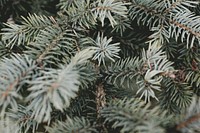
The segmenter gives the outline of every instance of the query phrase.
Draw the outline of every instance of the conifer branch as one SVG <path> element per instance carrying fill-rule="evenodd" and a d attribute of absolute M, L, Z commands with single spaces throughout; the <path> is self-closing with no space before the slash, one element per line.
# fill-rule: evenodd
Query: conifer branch
<path fill-rule="evenodd" d="M 191 117 L 185 121 L 181 123 L 179 123 L 176 127 L 177 130 L 179 130 L 186 127 L 187 126 L 199 120 L 200 120 L 200 113 L 197 114 Z"/>
<path fill-rule="evenodd" d="M 172 132 L 191 133 L 200 132 L 200 109 L 199 98 L 200 76 L 199 72 L 200 68 L 200 19 L 199 15 L 200 11 L 200 4 L 199 0 L 89 0 L 39 0 L 33 1 L 19 0 L 15 1 L 9 0 L 0 0 L 0 26 L 1 30 L 0 37 L 0 132 L 11 133 L 21 132 L 26 133 L 47 132 L 51 133 L 60 132 L 70 132 L 91 133 L 100 132 L 115 133 L 120 132 L 161 133 Z M 57 8 L 54 7 L 58 4 Z"/>
<path fill-rule="evenodd" d="M 13 48 L 14 45 L 26 45 L 30 44 L 30 42 L 34 40 L 36 36 L 40 33 L 40 31 L 45 29 L 46 27 L 56 25 L 58 24 L 54 22 L 56 21 L 50 17 L 43 16 L 39 16 L 35 14 L 31 15 L 30 13 L 29 16 L 26 18 L 22 17 L 24 21 L 23 20 L 22 25 L 15 24 L 9 23 L 4 24 L 8 27 L 2 29 L 2 34 L 1 32 L 2 38 L 2 40 L 8 43 L 8 44 L 5 45 L 8 47 Z"/>
<path fill-rule="evenodd" d="M 4 114 L 8 106 L 12 106 L 10 107 L 14 110 L 17 110 L 18 106 L 17 101 L 17 99 L 23 99 L 22 95 L 18 92 L 23 89 L 22 88 L 23 85 L 26 84 L 27 80 L 32 78 L 32 75 L 34 71 L 36 68 L 35 62 L 30 59 L 26 56 L 13 55 L 11 59 L 5 58 L 2 61 L 0 65 L 0 72 L 1 70 L 0 79 L 0 84 L 1 91 L 0 95 L 1 95 L 0 101 L 1 111 L 1 116 Z"/>

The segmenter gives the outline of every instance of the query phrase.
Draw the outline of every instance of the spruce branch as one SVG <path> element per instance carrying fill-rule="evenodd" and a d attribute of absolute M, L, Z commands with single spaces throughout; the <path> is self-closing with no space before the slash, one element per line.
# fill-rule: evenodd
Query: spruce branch
<path fill-rule="evenodd" d="M 100 66 L 102 62 L 105 67 L 106 65 L 106 59 L 108 59 L 114 62 L 116 60 L 113 58 L 120 58 L 119 55 L 120 48 L 119 47 L 119 43 L 115 43 L 111 44 L 112 40 L 112 37 L 108 39 L 107 39 L 106 35 L 105 38 L 103 33 L 98 33 L 97 37 L 93 44 L 94 45 L 96 46 L 92 47 L 96 50 L 96 52 L 93 57 L 93 60 L 97 60 L 98 62 L 99 67 Z"/>
<path fill-rule="evenodd" d="M 51 64 L 52 65 L 57 65 L 56 62 L 68 62 L 69 60 L 69 56 L 68 52 L 73 49 L 72 48 L 75 41 L 73 38 L 75 36 L 71 30 L 70 29 L 64 30 L 63 30 L 59 27 L 55 26 L 57 27 L 48 27 L 43 30 L 42 29 L 40 33 L 37 37 L 35 41 L 30 44 L 32 45 L 27 46 L 27 50 L 24 52 L 30 55 L 29 56 L 33 59 L 36 60 L 38 64 L 43 65 Z"/>
<path fill-rule="evenodd" d="M 163 13 L 165 9 L 166 5 L 165 6 L 165 1 L 157 0 L 141 1 L 143 0 L 133 0 L 133 1 L 129 10 L 129 15 L 132 20 L 137 20 L 138 25 L 146 25 L 150 27 L 157 27 L 157 25 L 161 25 L 161 22 L 162 24 L 165 18 L 165 15 Z"/>
<path fill-rule="evenodd" d="M 185 76 L 185 79 L 187 83 L 188 81 L 191 85 L 194 84 L 195 84 L 196 87 L 199 87 L 200 85 L 200 71 L 198 70 L 194 71 L 190 70 L 189 69 Z"/>
<path fill-rule="evenodd" d="M 103 27 L 106 24 L 104 24 L 105 22 L 106 17 L 109 21 L 112 27 L 114 27 L 117 23 L 112 14 L 113 14 L 124 17 L 126 18 L 127 16 L 127 9 L 126 5 L 128 5 L 131 3 L 124 3 L 120 1 L 110 0 L 98 0 L 97 2 L 97 6 L 91 10 L 95 12 L 94 13 L 95 18 L 98 18 L 101 22 Z"/>
<path fill-rule="evenodd" d="M 112 128 L 117 128 L 122 132 L 141 132 L 145 133 L 152 132 L 162 132 L 164 133 L 165 129 L 161 126 L 167 124 L 165 120 L 169 119 L 172 117 L 170 116 L 166 117 L 166 112 L 161 112 L 158 107 L 153 107 L 155 108 L 151 109 L 149 104 L 145 105 L 145 102 L 141 102 L 140 100 L 132 98 L 133 99 L 129 99 L 115 100 L 111 101 L 101 112 L 102 117 L 105 118 L 105 123 L 112 123 Z"/>
<path fill-rule="evenodd" d="M 60 0 L 59 4 L 57 5 L 59 6 L 61 10 L 65 11 L 69 9 L 68 8 L 76 1 L 74 0 L 66 0 L 68 1 L 64 0 Z"/>
<path fill-rule="evenodd" d="M 67 117 L 67 120 L 65 122 L 59 121 L 55 122 L 52 127 L 46 127 L 46 128 L 49 133 L 53 133 L 57 132 L 58 133 L 69 132 L 73 133 L 72 132 L 84 133 L 88 132 L 86 133 L 94 133 L 98 131 L 94 128 L 94 126 L 90 124 L 89 120 L 86 119 L 82 117 L 82 118 L 75 117 L 73 118 Z"/>
<path fill-rule="evenodd" d="M 194 44 L 195 39 L 197 39 L 199 41 L 200 36 L 199 25 L 200 17 L 195 15 L 191 12 L 179 12 L 181 13 L 176 13 L 176 15 L 170 21 L 171 25 L 169 30 L 170 34 L 176 38 L 177 41 L 180 36 L 182 42 L 186 40 L 187 44 L 187 48 L 192 48 Z"/>
<path fill-rule="evenodd" d="M 17 132 L 19 128 L 17 124 L 10 119 L 8 118 L 10 117 L 7 117 L 3 119 L 0 119 L 0 132 L 5 133 L 16 133 Z"/>
<path fill-rule="evenodd" d="M 181 39 L 182 39 L 186 36 L 183 34 L 187 34 L 187 45 L 189 45 L 189 39 L 191 44 L 190 46 L 192 47 L 194 42 L 195 36 L 198 37 L 198 32 L 194 31 L 193 31 L 196 20 L 195 21 L 191 21 L 188 19 L 192 17 L 191 12 L 188 8 L 189 7 L 195 7 L 199 2 L 195 1 L 191 1 L 185 0 L 181 1 L 177 0 L 173 1 L 168 1 L 170 0 L 164 1 L 151 0 L 147 2 L 146 1 L 136 0 L 132 2 L 132 5 L 129 11 L 129 16 L 130 16 L 132 20 L 137 20 L 138 25 L 144 25 L 149 26 L 150 30 L 154 32 L 150 37 L 151 38 L 155 39 L 159 38 L 163 44 L 164 40 L 170 41 L 168 39 L 174 35 L 174 32 L 178 32 L 176 33 L 175 34 L 175 38 L 178 39 L 181 29 L 182 27 L 184 33 L 182 33 Z M 194 35 L 191 40 L 190 38 L 190 34 L 189 34 L 184 31 L 187 31 L 193 35 Z M 174 28 L 170 25 L 175 25 L 179 28 Z M 184 21 L 180 20 L 183 19 L 188 16 L 187 20 L 182 20 Z M 196 16 L 195 18 L 193 14 L 193 19 L 197 19 Z M 181 18 L 179 18 L 177 14 L 179 14 Z M 185 24 L 185 21 L 189 21 L 187 22 Z M 185 17 L 181 16 L 186 15 Z M 173 20 L 173 19 L 177 19 L 178 20 Z M 192 23 L 193 24 L 189 24 L 187 23 Z M 189 28 L 186 26 L 189 25 Z M 174 31 L 173 31 L 171 30 L 174 29 Z"/>
<path fill-rule="evenodd" d="M 186 133 L 198 132 L 200 131 L 199 127 L 200 123 L 200 110 L 199 97 L 195 95 L 195 96 L 192 97 L 192 101 L 190 105 L 187 109 L 183 110 L 180 116 L 178 117 L 177 122 L 176 129 L 184 133 L 188 132 Z"/>
<path fill-rule="evenodd" d="M 67 9 L 69 10 L 63 12 L 66 12 L 69 17 L 69 20 L 73 23 L 72 26 L 73 27 L 77 27 L 79 26 L 85 29 L 86 28 L 94 27 L 96 25 L 96 21 L 97 21 L 95 18 L 93 13 L 92 12 L 92 7 L 90 1 L 91 0 L 74 0 L 71 4 L 71 6 Z M 65 3 L 66 5 L 66 2 Z"/>
<path fill-rule="evenodd" d="M 53 17 L 48 17 L 40 15 L 41 16 L 34 14 L 33 15 L 29 14 L 28 18 L 22 17 L 23 19 L 22 25 L 9 23 L 5 23 L 5 24 L 7 27 L 2 29 L 1 36 L 2 34 L 2 41 L 4 41 L 7 43 L 6 46 L 12 48 L 14 47 L 14 45 L 20 46 L 21 45 L 26 45 L 30 44 L 30 42 L 34 40 L 36 36 L 40 33 L 40 30 L 42 30 L 49 26 L 57 25 L 57 24 Z"/>
<path fill-rule="evenodd" d="M 162 90 L 163 90 L 160 94 L 159 101 L 160 99 L 160 104 L 162 108 L 167 110 L 171 113 L 180 113 L 181 109 L 187 108 L 190 105 L 192 98 L 191 98 L 193 94 L 191 86 L 189 84 L 182 82 L 178 82 L 173 79 L 168 78 L 164 78 L 162 82 Z"/>
<path fill-rule="evenodd" d="M 170 12 L 174 12 L 174 11 L 178 12 L 182 10 L 186 10 L 184 11 L 189 12 L 191 11 L 187 8 L 190 7 L 196 7 L 199 3 L 198 1 L 194 0 L 176 0 L 170 1 L 172 0 L 167 0 L 166 3 L 166 7 L 167 7 L 164 12 L 168 14 Z"/>
<path fill-rule="evenodd" d="M 18 108 L 17 112 L 13 110 L 8 110 L 10 111 L 6 114 L 9 119 L 16 124 L 18 128 L 15 130 L 18 132 L 29 133 L 27 132 L 32 131 L 32 133 L 35 133 L 38 128 L 38 124 L 39 125 L 36 121 L 31 118 L 32 111 L 31 113 L 31 111 L 27 111 L 26 107 L 21 105 L 19 105 Z"/>
<path fill-rule="evenodd" d="M 107 82 L 112 84 L 119 88 L 130 88 L 135 87 L 132 84 L 137 76 L 140 74 L 140 68 L 142 65 L 142 61 L 138 58 L 134 57 L 136 58 L 128 58 L 122 59 L 116 62 L 111 64 L 108 68 L 106 79 Z"/>
<path fill-rule="evenodd" d="M 46 0 L 42 1 L 38 0 L 34 1 L 18 0 L 16 1 L 0 0 L 0 18 L 3 22 L 0 22 L 1 29 L 0 38 L 0 132 L 14 133 L 19 132 L 27 133 L 46 132 L 52 133 L 57 132 L 89 132 L 115 133 L 120 132 L 161 133 L 172 132 L 191 133 L 200 132 L 200 116 L 199 97 L 194 95 L 199 95 L 200 79 L 199 71 L 200 67 L 199 32 L 199 0 L 85 0 Z M 43 16 L 49 11 L 57 13 L 52 16 Z M 18 14 L 23 14 L 24 16 L 18 19 Z M 55 3 L 58 3 L 58 8 L 55 8 Z M 8 22 L 3 25 L 1 24 L 6 21 Z"/>
<path fill-rule="evenodd" d="M 117 23 L 111 32 L 115 33 L 119 33 L 121 36 L 122 37 L 124 33 L 127 29 L 133 29 L 131 26 L 131 20 L 130 22 L 129 18 L 125 18 L 120 16 L 116 16 L 116 18 L 114 15 L 116 22 L 117 20 Z"/>
<path fill-rule="evenodd" d="M 32 77 L 34 70 L 35 68 L 36 70 L 36 65 L 34 61 L 30 59 L 29 59 L 27 55 L 23 56 L 17 55 L 15 55 L 11 56 L 11 59 L 5 58 L 4 57 L 1 61 L 0 68 L 1 73 L 0 74 L 0 96 L 1 94 L 0 102 L 1 112 L 1 116 L 3 116 L 8 107 L 10 107 L 14 110 L 16 111 L 18 107 L 18 103 L 17 101 L 21 99 L 22 100 L 23 98 L 19 91 L 21 90 L 23 85 L 27 83 Z"/>
<path fill-rule="evenodd" d="M 114 85 L 122 87 L 135 88 L 133 85 L 137 84 L 138 88 L 138 89 L 136 93 L 140 95 L 140 99 L 145 96 L 145 101 L 150 101 L 150 97 L 152 97 L 158 100 L 155 94 L 154 90 L 156 90 L 161 91 L 160 87 L 163 76 L 167 76 L 175 78 L 173 72 L 174 70 L 172 66 L 173 62 L 170 62 L 165 54 L 162 50 L 159 41 L 155 41 L 151 44 L 149 44 L 149 47 L 147 51 L 143 50 L 142 56 L 141 60 L 140 58 L 126 59 L 116 63 L 116 64 L 111 66 L 109 69 L 107 78 L 109 83 L 110 82 L 114 84 Z"/>
<path fill-rule="evenodd" d="M 76 65 L 80 65 L 86 63 L 89 58 L 91 58 L 95 51 L 90 49 L 86 49 L 78 53 L 72 58 L 70 63 L 65 66 L 62 66 L 61 69 L 54 69 L 50 68 L 46 70 L 41 70 L 42 76 L 38 77 L 33 81 L 29 82 L 31 86 L 31 87 L 27 89 L 31 92 L 29 96 L 28 94 L 27 101 L 30 101 L 30 103 L 27 108 L 27 109 L 32 111 L 33 112 L 30 118 L 34 118 L 38 123 L 47 121 L 50 122 L 51 118 L 51 113 L 53 109 L 53 107 L 61 111 L 62 111 L 70 105 L 70 101 L 71 99 L 76 97 L 76 93 L 78 92 L 80 84 L 81 84 L 79 77 L 80 76 L 77 69 L 76 70 Z"/>

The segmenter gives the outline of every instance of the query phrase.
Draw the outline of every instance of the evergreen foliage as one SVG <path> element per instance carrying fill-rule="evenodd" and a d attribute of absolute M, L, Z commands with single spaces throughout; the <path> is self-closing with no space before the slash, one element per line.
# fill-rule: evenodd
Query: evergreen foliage
<path fill-rule="evenodd" d="M 37 133 L 41 132 L 52 133 L 162 133 L 196 133 L 200 132 L 200 12 L 200 0 L 59 0 L 31 0 L 27 1 L 23 0 L 0 0 L 0 105 L 0 133 Z"/>

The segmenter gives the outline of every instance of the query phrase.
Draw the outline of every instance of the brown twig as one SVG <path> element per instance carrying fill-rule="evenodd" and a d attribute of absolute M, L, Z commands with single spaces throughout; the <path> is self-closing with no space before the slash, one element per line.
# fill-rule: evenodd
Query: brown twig
<path fill-rule="evenodd" d="M 200 118 L 200 113 L 199 113 L 195 115 L 186 120 L 187 121 L 182 122 L 176 126 L 176 129 L 179 130 L 185 127 L 194 122 L 199 120 Z"/>

